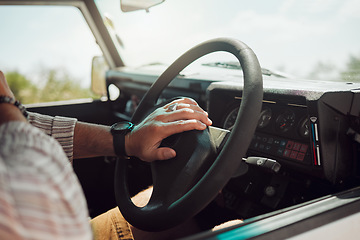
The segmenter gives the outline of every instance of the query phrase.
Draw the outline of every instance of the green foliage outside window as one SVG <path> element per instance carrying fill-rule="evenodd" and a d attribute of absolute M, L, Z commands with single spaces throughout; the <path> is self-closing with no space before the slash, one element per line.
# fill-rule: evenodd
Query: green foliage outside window
<path fill-rule="evenodd" d="M 6 72 L 5 75 L 9 85 L 13 92 L 16 98 L 24 104 L 59 101 L 75 99 L 88 98 L 99 98 L 88 88 L 82 87 L 78 81 L 67 74 L 66 71 L 51 69 L 43 71 L 40 82 L 36 83 L 17 71 Z"/>
<path fill-rule="evenodd" d="M 360 77 L 360 57 L 352 56 L 350 56 L 350 58 L 347 64 L 347 69 L 341 73 L 342 79 L 346 81 L 352 82 L 355 81 L 359 81 Z"/>
<path fill-rule="evenodd" d="M 47 102 L 87 98 L 99 98 L 99 96 L 93 93 L 89 88 L 85 88 L 81 86 L 78 80 L 73 78 L 65 70 L 50 69 L 42 70 L 41 80 L 36 83 L 17 71 L 6 72 L 5 75 L 9 85 L 17 99 L 21 101 L 24 104 Z M 327 73 L 333 71 L 337 72 L 339 77 L 335 77 L 338 79 L 349 82 L 359 82 L 360 76 L 360 57 L 350 56 L 345 69 L 341 71 L 331 64 L 326 64 L 319 62 L 308 76 L 314 79 L 322 79 L 327 77 L 321 77 L 322 73 Z"/>

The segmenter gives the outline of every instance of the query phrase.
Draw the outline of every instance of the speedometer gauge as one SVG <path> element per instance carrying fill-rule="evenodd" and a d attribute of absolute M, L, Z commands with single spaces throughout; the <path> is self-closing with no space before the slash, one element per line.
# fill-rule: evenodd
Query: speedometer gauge
<path fill-rule="evenodd" d="M 233 127 L 235 123 L 239 109 L 240 108 L 236 108 L 232 110 L 226 117 L 224 121 L 223 128 L 229 130 L 231 130 Z"/>

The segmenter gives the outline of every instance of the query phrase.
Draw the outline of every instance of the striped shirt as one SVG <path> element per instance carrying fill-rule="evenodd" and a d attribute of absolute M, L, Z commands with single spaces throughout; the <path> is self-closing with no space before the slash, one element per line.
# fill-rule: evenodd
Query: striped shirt
<path fill-rule="evenodd" d="M 53 137 L 59 142 L 67 156 L 71 163 L 73 159 L 73 140 L 74 130 L 77 119 L 73 118 L 68 118 L 56 116 L 57 117 L 52 117 L 35 113 L 29 113 L 29 122 L 34 126 L 40 129 L 48 135 Z"/>
<path fill-rule="evenodd" d="M 30 114 L 30 121 L 37 129 L 26 123 L 20 122 L 10 122 L 0 125 L 0 239 L 65 239 L 69 240 L 92 239 L 92 234 L 88 219 L 88 212 L 85 198 L 80 185 L 69 161 L 72 161 L 73 137 L 76 119 L 72 119 L 57 117 L 50 117 L 37 114 Z"/>

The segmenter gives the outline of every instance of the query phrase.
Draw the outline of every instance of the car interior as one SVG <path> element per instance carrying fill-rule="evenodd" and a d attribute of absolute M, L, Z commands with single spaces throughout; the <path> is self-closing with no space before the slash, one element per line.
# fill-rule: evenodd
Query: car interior
<path fill-rule="evenodd" d="M 328 200 L 335 201 L 335 206 L 339 204 L 339 197 L 333 197 L 340 193 L 352 198 L 358 195 L 359 173 L 359 143 L 355 140 L 359 129 L 360 97 L 358 90 L 360 84 L 341 82 L 328 83 L 325 88 L 316 81 L 307 81 L 307 85 L 293 83 L 286 85 L 282 77 L 264 75 L 263 96 L 255 132 L 251 138 L 246 154 L 233 156 L 232 159 L 242 164 L 236 169 L 230 179 L 221 190 L 222 208 L 211 202 L 197 217 L 202 219 L 204 230 L 222 222 L 233 219 L 250 219 L 263 218 L 269 222 L 269 213 L 272 217 L 297 208 L 311 208 L 303 211 L 312 216 L 316 207 L 309 203 Z M 213 121 L 213 126 L 220 129 L 232 131 L 243 99 L 244 84 L 236 75 L 230 82 L 220 82 L 213 79 L 206 81 L 175 74 L 176 76 L 159 96 L 165 102 L 176 97 L 184 96 L 193 98 L 206 110 Z M 147 92 L 150 87 L 151 78 L 147 79 L 137 78 L 140 72 L 132 73 L 129 68 L 122 71 L 116 70 L 107 71 L 107 86 L 115 85 L 122 93 L 117 100 L 77 105 L 32 108 L 28 110 L 53 115 L 76 113 L 72 115 L 80 120 L 108 125 L 121 119 L 130 120 L 132 116 L 126 111 L 126 103 L 131 102 L 134 97 L 141 99 Z M 89 159 L 78 159 L 74 161 L 74 168 L 83 186 L 91 215 L 96 216 L 116 205 L 114 193 L 114 170 L 117 159 L 112 157 Z M 133 159 L 126 163 L 130 196 L 152 184 L 151 166 L 139 160 Z M 225 131 L 218 146 L 219 152 L 229 140 L 229 131 Z M 288 230 L 287 234 L 296 234 Z M 144 101 L 150 103 L 151 99 Z M 312 223 L 312 227 L 318 226 Z"/>
<path fill-rule="evenodd" d="M 283 74 L 262 68 L 254 51 L 241 40 L 230 38 L 216 38 L 198 44 L 184 53 L 167 68 L 161 65 L 153 65 L 138 67 L 125 66 L 112 50 L 115 46 L 93 1 L 84 1 L 87 19 L 93 19 L 92 27 L 104 39 L 99 44 L 108 45 L 105 59 L 111 58 L 115 67 L 110 67 L 105 74 L 106 98 L 84 103 L 66 103 L 46 105 L 31 105 L 27 110 L 44 114 L 74 117 L 80 121 L 109 125 L 124 120 L 139 123 L 148 113 L 178 97 L 191 97 L 208 113 L 213 125 L 203 132 L 194 131 L 170 137 L 163 141 L 163 145 L 170 146 L 183 154 L 175 159 L 164 162 L 145 163 L 136 158 L 126 159 L 106 156 L 88 159 L 75 159 L 73 165 L 84 191 L 87 200 L 90 216 L 94 217 L 118 205 L 131 224 L 147 230 L 158 231 L 174 226 L 194 216 L 201 225 L 203 232 L 184 239 L 277 239 L 290 238 L 329 225 L 339 219 L 355 215 L 360 209 L 360 82 L 293 79 Z M 186 72 L 186 67 L 202 56 L 216 51 L 225 51 L 235 56 L 237 61 L 203 64 L 200 71 L 195 74 Z M 140 208 L 133 205 L 130 198 L 152 184 L 156 190 L 147 207 Z M 243 223 L 216 231 L 210 231 L 214 226 L 233 219 L 243 219 Z M 123 1 L 124 11 L 133 11 L 139 8 L 148 10 L 150 6 L 134 7 Z M 154 1 L 156 6 L 164 1 Z"/>

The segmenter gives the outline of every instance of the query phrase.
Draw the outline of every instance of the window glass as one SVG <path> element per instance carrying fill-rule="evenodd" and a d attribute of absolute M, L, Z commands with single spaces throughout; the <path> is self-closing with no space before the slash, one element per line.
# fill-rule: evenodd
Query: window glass
<path fill-rule="evenodd" d="M 288 0 L 261 1 L 221 0 L 169 0 L 147 11 L 120 12 L 120 0 L 95 0 L 103 15 L 107 14 L 112 16 L 119 36 L 122 40 L 123 46 L 121 55 L 127 65 L 139 66 L 160 63 L 170 64 L 184 52 L 197 44 L 210 39 L 220 37 L 228 37 L 241 40 L 254 50 L 259 59 L 261 66 L 267 69 L 288 74 L 298 79 L 335 80 L 360 82 L 360 33 L 359 29 L 360 17 L 360 0 L 304 0 L 300 1 Z M 233 60 L 227 57 L 231 55 L 215 55 L 210 60 L 204 58 L 204 64 L 225 63 L 219 65 L 225 65 Z"/>
<path fill-rule="evenodd" d="M 91 62 L 93 57 L 102 54 L 81 12 L 76 7 L 50 6 L 0 6 L 0 70 L 4 72 L 11 88 L 18 99 L 25 104 L 95 97 L 90 89 L 91 79 Z"/>

